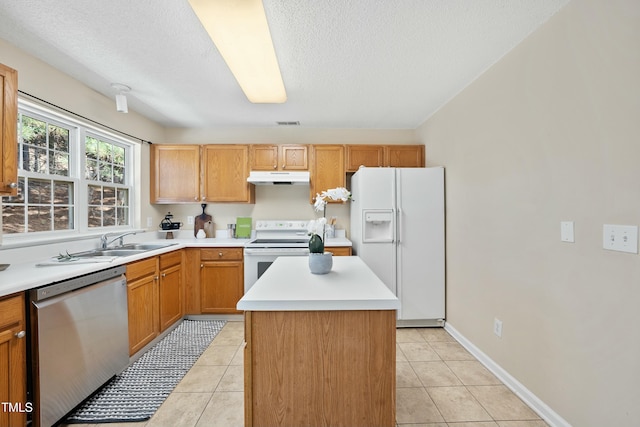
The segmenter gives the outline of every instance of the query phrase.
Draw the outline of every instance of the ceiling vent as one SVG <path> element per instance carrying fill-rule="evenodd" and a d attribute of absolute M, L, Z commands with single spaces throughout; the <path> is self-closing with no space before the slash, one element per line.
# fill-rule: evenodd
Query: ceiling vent
<path fill-rule="evenodd" d="M 297 121 L 278 121 L 275 123 L 279 126 L 299 126 L 301 122 Z"/>

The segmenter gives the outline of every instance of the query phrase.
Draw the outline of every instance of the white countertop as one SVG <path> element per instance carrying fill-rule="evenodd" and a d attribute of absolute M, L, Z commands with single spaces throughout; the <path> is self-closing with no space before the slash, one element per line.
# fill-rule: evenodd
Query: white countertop
<path fill-rule="evenodd" d="M 143 243 L 162 244 L 173 244 L 165 248 L 125 257 L 118 257 L 109 262 L 80 263 L 76 264 L 70 263 L 62 265 L 44 266 L 40 267 L 36 265 L 58 255 L 58 252 L 51 250 L 50 256 L 34 255 L 36 256 L 27 255 L 28 259 L 23 262 L 10 262 L 10 266 L 5 270 L 0 272 L 0 297 L 46 285 L 86 274 L 169 252 L 186 247 L 200 248 L 215 247 L 243 247 L 251 239 L 215 238 L 198 239 L 194 238 L 180 238 L 176 239 L 168 239 L 144 240 Z M 352 246 L 351 242 L 345 238 L 327 239 L 327 246 Z M 126 243 L 136 243 L 133 239 L 127 239 Z M 38 249 L 31 252 L 38 254 Z M 24 250 L 29 251 L 29 247 Z"/>
<path fill-rule="evenodd" d="M 253 311 L 315 311 L 338 310 L 395 310 L 400 308 L 400 301 L 358 256 L 333 256 L 333 267 L 330 273 L 323 275 L 310 274 L 307 257 L 279 257 L 249 290 L 237 304 L 238 310 Z"/>

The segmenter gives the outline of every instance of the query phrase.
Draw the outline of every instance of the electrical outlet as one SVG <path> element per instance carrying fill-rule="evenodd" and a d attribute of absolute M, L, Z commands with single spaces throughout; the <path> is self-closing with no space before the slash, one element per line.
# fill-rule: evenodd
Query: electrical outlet
<path fill-rule="evenodd" d="M 147 217 L 147 227 L 152 227 L 153 225 L 153 218 L 151 217 Z"/>
<path fill-rule="evenodd" d="M 496 318 L 494 318 L 494 325 L 493 329 L 494 333 L 497 337 L 501 338 L 502 334 L 502 330 L 503 322 Z"/>
<path fill-rule="evenodd" d="M 193 225 L 194 223 L 194 216 L 187 216 L 187 224 L 189 225 Z"/>

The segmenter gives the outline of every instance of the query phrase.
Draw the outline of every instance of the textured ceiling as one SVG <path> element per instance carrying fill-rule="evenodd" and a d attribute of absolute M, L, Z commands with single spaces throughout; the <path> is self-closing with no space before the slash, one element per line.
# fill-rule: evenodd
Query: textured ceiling
<path fill-rule="evenodd" d="M 276 121 L 300 121 L 302 126 L 313 128 L 365 128 L 414 129 L 566 4 L 565 0 L 263 0 L 288 97 L 285 104 L 250 104 L 244 95 L 186 0 L 0 0 L 0 37 L 109 97 L 115 96 L 110 83 L 130 85 L 129 108 L 165 126 L 205 128 L 224 127 L 274 127 Z"/>

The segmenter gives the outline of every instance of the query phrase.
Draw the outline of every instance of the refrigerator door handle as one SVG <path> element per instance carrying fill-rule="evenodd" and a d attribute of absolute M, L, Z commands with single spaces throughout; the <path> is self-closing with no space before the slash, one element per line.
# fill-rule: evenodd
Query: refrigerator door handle
<path fill-rule="evenodd" d="M 397 240 L 397 226 L 396 228 L 397 220 L 396 222 L 397 213 L 395 209 L 392 209 L 392 219 L 393 223 L 391 224 L 392 226 L 392 238 L 391 243 L 395 245 Z"/>
<path fill-rule="evenodd" d="M 397 236 L 396 240 L 399 245 L 402 241 L 403 232 L 402 215 L 402 211 L 399 207 L 397 210 L 397 222 L 396 220 L 397 228 Z"/>

